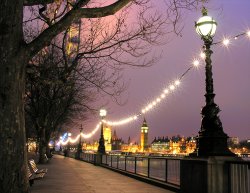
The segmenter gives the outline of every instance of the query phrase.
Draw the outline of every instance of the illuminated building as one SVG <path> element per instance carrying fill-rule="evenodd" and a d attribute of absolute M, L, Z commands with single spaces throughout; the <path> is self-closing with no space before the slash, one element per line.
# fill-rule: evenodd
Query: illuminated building
<path fill-rule="evenodd" d="M 172 154 L 187 154 L 191 153 L 195 150 L 196 146 L 196 139 L 195 141 L 194 137 L 186 137 L 188 138 L 180 137 L 179 135 L 177 136 L 173 136 L 173 137 L 169 139 L 168 137 L 158 137 L 158 139 L 155 138 L 151 144 L 151 150 L 153 153 Z"/>
<path fill-rule="evenodd" d="M 98 149 L 99 144 L 98 141 L 94 141 L 93 143 L 83 143 L 83 149 L 86 151 L 95 151 L 95 153 Z"/>
<path fill-rule="evenodd" d="M 148 150 L 148 129 L 149 129 L 146 121 L 145 118 L 144 119 L 141 129 L 141 139 L 140 143 L 141 151 L 143 152 Z"/>
<path fill-rule="evenodd" d="M 37 140 L 34 138 L 28 138 L 27 141 L 27 146 L 28 152 L 37 152 L 37 148 L 38 148 L 37 144 Z"/>
<path fill-rule="evenodd" d="M 131 143 L 129 144 L 122 144 L 121 147 L 121 151 L 124 152 L 130 152 L 134 153 L 139 152 L 140 147 L 139 146 L 137 143 Z"/>
<path fill-rule="evenodd" d="M 110 126 L 104 125 L 103 132 L 105 144 L 105 150 L 107 151 L 111 151 L 112 146 L 111 141 L 112 135 L 112 131 Z"/>
<path fill-rule="evenodd" d="M 194 151 L 196 148 L 196 141 L 195 137 L 188 137 L 186 140 L 186 153 L 189 154 L 193 152 L 194 152 Z"/>
<path fill-rule="evenodd" d="M 228 143 L 234 145 L 240 144 L 239 143 L 239 138 L 237 137 L 232 137 L 228 138 Z"/>
<path fill-rule="evenodd" d="M 68 62 L 70 63 L 74 62 L 73 61 L 76 57 L 79 51 L 80 38 L 81 26 L 81 19 L 76 19 L 70 26 L 68 29 L 67 34 L 65 45 L 67 57 L 68 57 Z M 69 2 L 73 5 L 78 2 L 76 1 L 78 0 L 70 0 Z M 68 8 L 68 12 L 69 10 L 71 8 Z"/>
<path fill-rule="evenodd" d="M 112 149 L 113 150 L 121 150 L 121 146 L 123 142 L 122 139 L 117 137 L 116 131 L 115 129 L 112 137 L 111 139 Z"/>
<path fill-rule="evenodd" d="M 166 138 L 164 137 L 158 137 L 158 139 L 156 139 L 156 136 L 155 138 L 151 144 L 151 151 L 154 152 L 167 152 L 169 151 L 169 147 L 170 141 L 167 136 Z"/>

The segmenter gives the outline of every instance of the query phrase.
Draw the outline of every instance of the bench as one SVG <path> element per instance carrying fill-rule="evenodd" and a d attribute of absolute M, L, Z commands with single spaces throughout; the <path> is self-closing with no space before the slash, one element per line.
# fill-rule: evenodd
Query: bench
<path fill-rule="evenodd" d="M 44 156 L 47 163 L 49 160 L 46 154 L 44 154 Z"/>
<path fill-rule="evenodd" d="M 34 180 L 42 179 L 44 177 L 45 173 L 41 173 L 35 174 L 37 173 L 32 173 L 28 165 L 27 168 L 27 169 L 29 181 L 30 186 L 32 186 L 34 184 Z"/>
<path fill-rule="evenodd" d="M 29 163 L 31 167 L 31 168 L 35 174 L 38 174 L 43 173 L 43 174 L 47 173 L 48 169 L 46 168 L 42 169 L 38 169 L 36 164 L 34 160 L 35 159 L 31 159 L 30 158 Z"/>

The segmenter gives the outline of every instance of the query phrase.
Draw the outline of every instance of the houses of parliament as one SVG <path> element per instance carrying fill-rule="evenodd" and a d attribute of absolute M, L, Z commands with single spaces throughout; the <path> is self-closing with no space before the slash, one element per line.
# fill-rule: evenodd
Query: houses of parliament
<path fill-rule="evenodd" d="M 165 136 L 156 138 L 156 136 L 150 144 L 149 139 L 149 128 L 146 119 L 144 118 L 142 125 L 140 129 L 140 143 L 135 142 L 131 142 L 130 136 L 126 142 L 121 138 L 119 138 L 115 129 L 112 134 L 112 129 L 110 126 L 104 125 L 103 131 L 105 143 L 106 152 L 112 152 L 116 151 L 136 153 L 155 153 L 178 154 L 182 154 L 189 153 L 193 152 L 196 146 L 196 142 L 193 137 L 189 137 L 185 138 L 178 135 L 170 138 Z M 97 151 L 98 147 L 98 141 L 91 143 L 83 143 L 83 150 L 88 151 Z"/>

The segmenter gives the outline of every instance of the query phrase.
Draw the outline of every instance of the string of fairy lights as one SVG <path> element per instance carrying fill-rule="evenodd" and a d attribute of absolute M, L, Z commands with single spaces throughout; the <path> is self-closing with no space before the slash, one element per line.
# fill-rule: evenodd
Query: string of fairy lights
<path fill-rule="evenodd" d="M 58 141 L 58 145 L 66 145 L 69 143 L 75 143 L 79 140 L 80 136 L 86 139 L 91 137 L 97 132 L 100 127 L 102 122 L 110 126 L 118 126 L 130 123 L 131 122 L 135 121 L 141 116 L 147 113 L 153 109 L 157 106 L 159 106 L 163 101 L 167 99 L 167 97 L 176 91 L 181 84 L 182 83 L 182 79 L 189 73 L 191 69 L 200 67 L 201 61 L 205 59 L 205 55 L 202 51 L 197 58 L 193 60 L 191 65 L 185 70 L 183 74 L 182 74 L 175 80 L 171 82 L 163 89 L 161 93 L 150 102 L 141 109 L 141 111 L 130 116 L 116 121 L 111 121 L 103 119 L 103 120 L 99 122 L 93 130 L 87 134 L 82 133 L 78 134 L 74 139 L 70 135 L 65 142 L 62 138 Z M 247 32 L 243 32 L 228 38 L 224 38 L 221 40 L 213 43 L 212 45 L 222 45 L 228 47 L 231 43 L 232 41 L 237 40 L 237 39 L 242 37 L 246 37 L 250 40 L 250 30 L 245 31 Z"/>

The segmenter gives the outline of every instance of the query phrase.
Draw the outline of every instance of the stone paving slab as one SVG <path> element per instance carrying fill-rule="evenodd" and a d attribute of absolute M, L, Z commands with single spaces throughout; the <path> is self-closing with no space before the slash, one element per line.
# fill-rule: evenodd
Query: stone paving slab
<path fill-rule="evenodd" d="M 174 193 L 174 192 L 152 185 L 137 180 L 123 175 L 107 169 L 100 167 L 81 161 L 76 160 L 71 158 L 64 157 L 59 155 L 54 155 L 48 164 L 38 165 L 39 168 L 48 168 L 48 172 L 42 180 L 36 180 L 32 187 L 30 189 L 32 193 Z"/>

